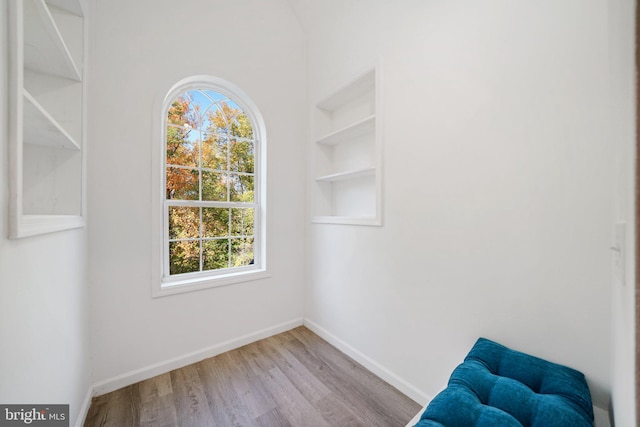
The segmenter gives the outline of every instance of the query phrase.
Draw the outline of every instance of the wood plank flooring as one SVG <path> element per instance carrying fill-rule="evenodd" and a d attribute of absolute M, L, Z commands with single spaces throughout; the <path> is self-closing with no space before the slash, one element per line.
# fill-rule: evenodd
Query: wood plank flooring
<path fill-rule="evenodd" d="M 299 327 L 289 331 L 95 398 L 94 397 L 84 427 L 109 426 L 117 427 L 140 426 L 150 427 L 259 426 L 279 427 L 366 426 L 378 426 L 382 427 L 403 426 L 420 410 L 420 406 L 304 327 Z"/>

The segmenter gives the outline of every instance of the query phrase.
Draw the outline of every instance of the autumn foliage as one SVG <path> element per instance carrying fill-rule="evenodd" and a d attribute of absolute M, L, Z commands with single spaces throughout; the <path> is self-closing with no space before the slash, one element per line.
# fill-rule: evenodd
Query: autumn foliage
<path fill-rule="evenodd" d="M 167 114 L 166 141 L 166 201 L 168 220 L 170 275 L 242 266 L 253 263 L 255 208 L 254 202 L 255 162 L 255 143 L 252 125 L 246 114 L 231 100 L 209 90 L 193 90 L 183 94 L 173 102 Z"/>

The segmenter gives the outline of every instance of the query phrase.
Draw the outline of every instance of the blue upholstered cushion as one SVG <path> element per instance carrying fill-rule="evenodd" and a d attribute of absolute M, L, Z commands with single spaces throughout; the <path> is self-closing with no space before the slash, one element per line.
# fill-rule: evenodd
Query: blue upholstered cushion
<path fill-rule="evenodd" d="M 437 395 L 427 407 L 415 427 L 593 427 L 593 409 L 589 390 L 584 375 L 576 370 L 510 349 L 487 339 L 480 337 L 463 362 L 455 369 L 450 378 L 447 388 Z"/>

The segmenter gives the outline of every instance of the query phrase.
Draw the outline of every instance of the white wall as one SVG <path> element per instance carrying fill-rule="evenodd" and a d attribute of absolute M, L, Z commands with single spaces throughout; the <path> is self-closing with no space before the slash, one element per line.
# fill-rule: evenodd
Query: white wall
<path fill-rule="evenodd" d="M 118 0 L 114 1 L 94 1 L 93 43 L 91 47 L 92 87 L 89 105 L 90 116 L 89 135 L 94 145 L 89 155 L 90 266 L 94 380 L 99 383 L 181 357 L 282 323 L 301 319 L 303 314 L 304 248 L 305 161 L 306 103 L 306 63 L 304 38 L 295 17 L 284 0 L 190 1 L 149 0 L 139 1 Z M 151 225 L 152 144 L 163 144 L 154 138 L 154 106 L 179 79 L 195 74 L 207 74 L 225 79 L 239 87 L 257 104 L 265 120 L 268 140 L 268 267 L 272 278 L 184 294 L 151 299 L 152 253 L 152 234 L 157 232 Z"/>
<path fill-rule="evenodd" d="M 308 32 L 310 95 L 312 103 L 382 58 L 384 169 L 384 227 L 310 225 L 308 286 L 305 317 L 415 387 L 417 399 L 436 393 L 479 335 L 575 368 L 586 373 L 596 405 L 607 408 L 610 390 L 611 274 L 609 250 L 613 220 L 613 149 L 608 133 L 607 3 L 599 0 L 536 1 L 389 1 L 289 0 Z"/>
<path fill-rule="evenodd" d="M 8 240 L 8 214 L 7 103 L 7 2 L 0 2 L 0 65 L 0 178 L 0 279 L 0 401 L 4 404 L 70 404 L 71 425 L 75 424 L 87 396 L 90 380 L 86 254 L 86 230 L 78 229 L 16 240 Z"/>
<path fill-rule="evenodd" d="M 615 166 L 615 219 L 627 223 L 626 244 L 626 270 L 624 286 L 614 279 L 612 290 L 612 401 L 617 426 L 635 426 L 636 396 L 634 387 L 635 373 L 635 266 L 636 249 L 634 244 L 635 228 L 635 162 L 636 158 L 635 91 L 634 19 L 635 13 L 634 0 L 609 0 L 609 52 L 611 99 L 611 139 L 616 151 Z"/>

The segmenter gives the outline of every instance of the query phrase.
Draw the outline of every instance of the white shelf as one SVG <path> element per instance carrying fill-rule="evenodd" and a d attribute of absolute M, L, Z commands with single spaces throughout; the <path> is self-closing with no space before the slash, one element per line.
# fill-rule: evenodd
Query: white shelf
<path fill-rule="evenodd" d="M 333 182 L 342 181 L 350 179 L 354 179 L 369 176 L 374 176 L 376 169 L 374 167 L 342 172 L 318 177 L 317 176 L 316 181 L 321 182 Z"/>
<path fill-rule="evenodd" d="M 320 224 L 338 224 L 378 226 L 382 225 L 382 158 L 380 123 L 380 112 L 379 65 L 359 75 L 314 105 L 312 113 L 312 134 L 315 138 L 311 143 L 312 169 L 311 200 L 312 222 Z"/>
<path fill-rule="evenodd" d="M 85 226 L 85 156 L 83 149 L 86 136 L 85 107 L 86 80 L 83 72 L 87 59 L 87 21 L 84 16 L 85 0 L 7 0 L 9 55 L 8 91 L 9 119 L 8 125 L 9 179 L 9 238 L 21 238 Z"/>
<path fill-rule="evenodd" d="M 346 141 L 352 140 L 368 133 L 375 131 L 375 115 L 370 116 L 329 134 L 317 140 L 315 143 L 327 145 L 334 145 Z"/>
<path fill-rule="evenodd" d="M 24 67 L 33 71 L 66 78 L 76 81 L 81 81 L 81 74 L 49 9 L 44 0 L 22 0 L 24 7 L 24 19 L 25 23 L 24 40 Z"/>
<path fill-rule="evenodd" d="M 56 120 L 38 103 L 36 99 L 25 90 L 23 90 L 24 99 L 23 114 L 24 127 L 23 134 L 24 143 L 51 147 L 55 147 L 76 150 L 80 150 L 80 146 Z"/>
<path fill-rule="evenodd" d="M 47 4 L 57 7 L 81 18 L 84 15 L 82 7 L 80 3 L 76 0 L 46 0 Z"/>
<path fill-rule="evenodd" d="M 19 220 L 19 225 L 11 235 L 12 238 L 23 238 L 53 232 L 66 230 L 76 228 L 80 228 L 85 226 L 85 221 L 83 217 L 79 215 L 22 215 Z"/>
<path fill-rule="evenodd" d="M 337 224 L 354 225 L 358 225 L 377 226 L 382 224 L 379 219 L 375 217 L 363 217 L 341 216 L 317 216 L 312 218 L 312 223 L 325 224 Z"/>
<path fill-rule="evenodd" d="M 346 84 L 341 88 L 334 92 L 334 94 L 326 98 L 322 101 L 316 104 L 317 108 L 327 111 L 335 111 L 345 104 L 368 92 L 374 91 L 375 87 L 375 72 L 368 72 L 363 75 Z"/>

